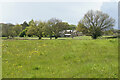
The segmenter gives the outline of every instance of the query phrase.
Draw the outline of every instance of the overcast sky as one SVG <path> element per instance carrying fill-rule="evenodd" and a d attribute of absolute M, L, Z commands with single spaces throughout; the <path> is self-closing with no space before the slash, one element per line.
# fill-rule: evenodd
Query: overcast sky
<path fill-rule="evenodd" d="M 53 0 L 51 0 L 51 2 L 48 0 L 44 0 L 44 3 L 43 0 L 40 1 L 36 0 L 25 1 L 25 0 L 20 2 L 20 0 L 15 0 L 17 1 L 11 0 L 1 0 L 0 7 L 1 10 L 0 15 L 0 22 L 8 23 L 12 23 L 16 24 L 19 23 L 23 23 L 25 21 L 30 21 L 31 19 L 38 20 L 46 21 L 53 17 L 55 17 L 59 19 L 62 19 L 62 21 L 65 21 L 69 23 L 69 24 L 73 24 L 77 25 L 78 21 L 82 18 L 87 11 L 92 9 L 93 10 L 101 10 L 106 13 L 107 13 L 112 17 L 115 19 L 116 19 L 116 23 L 115 28 L 117 28 L 118 14 L 117 0 L 116 1 L 112 0 L 97 0 L 97 2 L 94 0 L 88 2 L 87 0 L 81 1 L 81 2 L 77 0 L 69 0 L 69 2 L 61 2 L 58 0 L 58 2 Z"/>

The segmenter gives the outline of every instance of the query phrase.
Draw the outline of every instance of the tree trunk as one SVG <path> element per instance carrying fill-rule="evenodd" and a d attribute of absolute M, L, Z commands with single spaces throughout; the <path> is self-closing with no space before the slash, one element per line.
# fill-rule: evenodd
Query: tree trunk
<path fill-rule="evenodd" d="M 96 35 L 92 35 L 93 40 L 94 39 L 97 39 L 97 36 Z"/>
<path fill-rule="evenodd" d="M 41 37 L 39 37 L 39 40 L 41 40 Z"/>
<path fill-rule="evenodd" d="M 56 39 L 59 37 L 55 36 L 55 40 Z"/>
<path fill-rule="evenodd" d="M 51 35 L 50 37 L 50 41 L 52 39 Z"/>

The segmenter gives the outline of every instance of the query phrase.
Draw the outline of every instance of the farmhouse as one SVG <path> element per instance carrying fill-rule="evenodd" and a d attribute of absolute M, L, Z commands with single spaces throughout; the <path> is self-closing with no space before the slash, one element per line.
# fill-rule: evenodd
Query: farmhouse
<path fill-rule="evenodd" d="M 64 30 L 60 32 L 60 36 L 62 37 L 66 37 L 77 36 L 82 36 L 82 32 L 79 32 L 75 30 Z"/>

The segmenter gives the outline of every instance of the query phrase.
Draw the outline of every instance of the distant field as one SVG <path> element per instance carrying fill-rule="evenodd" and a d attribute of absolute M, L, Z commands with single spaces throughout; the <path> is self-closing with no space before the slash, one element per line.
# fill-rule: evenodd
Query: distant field
<path fill-rule="evenodd" d="M 38 37 L 15 37 L 12 39 L 16 40 L 20 40 L 19 39 L 21 40 L 23 39 L 30 40 L 38 40 Z M 73 39 L 92 39 L 90 36 L 77 36 L 79 37 L 74 37 Z M 61 40 L 66 39 L 72 39 L 71 37 L 60 37 L 57 39 L 63 39 Z M 42 37 L 42 40 L 49 40 L 51 38 L 47 37 Z M 6 40 L 8 38 L 6 37 L 2 37 L 3 40 Z M 54 37 L 51 39 L 56 39 Z"/>
<path fill-rule="evenodd" d="M 2 49 L 2 77 L 5 78 L 117 78 L 118 76 L 118 44 L 117 39 L 109 39 L 85 40 L 69 39 L 63 40 L 65 39 L 61 40 L 3 40 Z"/>
<path fill-rule="evenodd" d="M 12 39 L 16 40 L 20 40 L 19 39 L 21 40 L 23 39 L 30 40 L 38 40 L 38 37 L 15 37 Z M 87 39 L 88 40 L 92 39 L 91 36 L 78 36 L 73 38 L 74 39 L 78 39 L 83 40 Z M 57 39 L 73 39 L 70 37 L 60 37 Z M 42 40 L 49 40 L 51 38 L 46 37 L 42 37 Z M 103 36 L 98 38 L 99 39 L 103 39 L 107 37 L 112 37 L 110 36 Z M 3 40 L 6 40 L 8 38 L 6 37 L 2 37 Z M 51 39 L 56 39 L 54 37 Z"/>

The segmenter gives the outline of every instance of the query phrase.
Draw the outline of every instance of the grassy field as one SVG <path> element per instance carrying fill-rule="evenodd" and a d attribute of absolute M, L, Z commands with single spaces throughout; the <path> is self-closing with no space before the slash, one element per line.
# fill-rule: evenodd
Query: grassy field
<path fill-rule="evenodd" d="M 38 40 L 40 38 L 36 37 L 15 37 L 12 39 L 17 40 Z M 90 39 L 88 40 L 93 39 L 89 36 L 80 36 L 78 37 L 74 37 L 73 39 L 76 39 L 85 40 L 88 39 L 86 40 Z M 57 39 L 61 40 L 72 39 L 71 37 L 60 37 Z M 50 40 L 50 38 L 46 37 L 42 37 L 42 40 Z M 2 37 L 3 40 L 7 40 L 7 37 Z M 54 38 L 53 36 L 52 40 L 56 39 Z M 102 38 L 104 38 L 103 36 Z"/>
<path fill-rule="evenodd" d="M 117 78 L 118 76 L 118 44 L 117 39 L 110 39 L 84 40 L 67 39 L 65 40 L 3 40 L 2 49 L 2 72 L 3 70 L 2 77 L 5 78 Z"/>
<path fill-rule="evenodd" d="M 12 39 L 17 40 L 38 40 L 38 37 L 15 37 Z M 92 39 L 91 36 L 80 36 L 76 37 L 72 38 L 75 39 L 76 41 L 76 39 L 83 40 L 91 40 Z M 61 40 L 72 39 L 71 37 L 60 37 L 57 39 Z M 112 37 L 110 36 L 101 36 L 103 37 L 98 37 L 98 39 L 105 39 L 107 37 Z M 48 38 L 45 37 L 42 37 L 42 40 L 50 40 L 50 38 L 46 37 Z M 3 40 L 7 40 L 7 37 L 2 37 Z M 54 40 L 56 38 L 53 37 L 52 39 Z"/>

